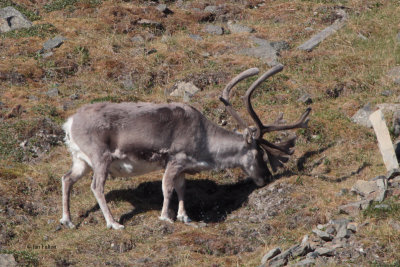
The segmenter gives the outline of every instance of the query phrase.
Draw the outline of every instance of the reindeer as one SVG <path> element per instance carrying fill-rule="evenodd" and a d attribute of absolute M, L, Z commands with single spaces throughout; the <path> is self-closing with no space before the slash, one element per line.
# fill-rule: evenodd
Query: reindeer
<path fill-rule="evenodd" d="M 70 218 L 70 194 L 72 186 L 91 169 L 93 170 L 91 189 L 105 217 L 107 228 L 120 229 L 125 227 L 115 221 L 106 203 L 104 192 L 105 182 L 108 174 L 117 177 L 128 177 L 145 174 L 156 170 L 165 169 L 162 181 L 163 203 L 160 219 L 172 223 L 173 219 L 167 213 L 174 188 L 179 198 L 177 220 L 186 223 L 191 221 L 186 212 L 184 204 L 185 184 L 185 175 L 213 169 L 240 168 L 260 187 L 265 185 L 272 176 L 267 164 L 268 161 L 273 171 L 282 166 L 294 151 L 295 137 L 280 143 L 272 143 L 262 138 L 268 132 L 307 127 L 310 108 L 305 111 L 297 122 L 285 125 L 276 123 L 268 125 L 263 124 L 253 109 L 250 99 L 253 92 L 263 81 L 283 69 L 283 65 L 277 65 L 255 81 L 247 91 L 243 98 L 248 112 L 256 126 L 251 128 L 232 107 L 229 101 L 230 90 L 240 81 L 251 76 L 258 74 L 259 70 L 255 68 L 249 69 L 241 73 L 229 82 L 223 91 L 220 98 L 229 114 L 235 119 L 240 127 L 244 129 L 243 133 L 229 131 L 214 124 L 192 106 L 179 103 L 162 104 L 146 103 L 99 103 L 83 106 L 67 120 L 63 127 L 66 133 L 65 141 L 72 155 L 72 169 L 62 177 L 62 197 L 63 215 L 60 223 L 71 228 L 75 227 Z"/>

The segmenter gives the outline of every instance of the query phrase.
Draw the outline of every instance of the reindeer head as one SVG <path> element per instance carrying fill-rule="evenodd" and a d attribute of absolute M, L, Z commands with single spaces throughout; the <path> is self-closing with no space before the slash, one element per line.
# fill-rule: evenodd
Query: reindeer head
<path fill-rule="evenodd" d="M 229 94 L 232 88 L 243 79 L 253 76 L 259 73 L 259 69 L 255 68 L 249 69 L 241 73 L 229 82 L 223 91 L 220 99 L 224 104 L 228 113 L 236 120 L 240 128 L 244 129 L 243 136 L 248 146 L 247 159 L 244 165 L 244 169 L 253 179 L 258 186 L 263 186 L 272 175 L 268 168 L 267 164 L 268 162 L 274 172 L 285 163 L 289 160 L 289 157 L 294 151 L 296 136 L 294 136 L 285 141 L 278 143 L 272 143 L 263 138 L 264 134 L 268 132 L 285 130 L 297 128 L 306 128 L 309 120 L 308 116 L 312 108 L 307 108 L 296 123 L 288 124 L 281 124 L 278 122 L 282 121 L 282 115 L 272 124 L 264 125 L 254 110 L 251 103 L 251 96 L 255 89 L 266 79 L 283 70 L 283 65 L 279 64 L 265 73 L 254 82 L 248 89 L 242 98 L 245 103 L 248 112 L 256 126 L 249 126 L 239 115 L 233 108 L 229 101 Z"/>

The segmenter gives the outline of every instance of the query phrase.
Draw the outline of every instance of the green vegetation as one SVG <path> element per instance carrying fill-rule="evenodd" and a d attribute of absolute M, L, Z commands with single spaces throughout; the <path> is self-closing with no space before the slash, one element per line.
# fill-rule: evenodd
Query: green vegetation
<path fill-rule="evenodd" d="M 21 29 L 10 31 L 11 32 L 1 33 L 0 36 L 2 38 L 13 38 L 15 39 L 25 37 L 33 37 L 35 36 L 43 38 L 46 37 L 50 37 L 56 34 L 58 31 L 52 24 L 46 23 L 44 24 L 40 24 L 34 25 L 31 27 L 27 29 Z"/>

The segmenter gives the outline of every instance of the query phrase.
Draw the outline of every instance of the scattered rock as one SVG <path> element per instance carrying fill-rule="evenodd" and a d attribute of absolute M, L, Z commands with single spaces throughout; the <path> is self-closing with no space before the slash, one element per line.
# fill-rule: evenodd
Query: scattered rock
<path fill-rule="evenodd" d="M 0 254 L 0 266 L 4 266 L 9 267 L 17 266 L 18 265 L 16 261 L 15 260 L 14 256 L 11 254 Z"/>
<path fill-rule="evenodd" d="M 284 41 L 273 41 L 269 43 L 271 44 L 270 45 L 278 52 L 285 51 L 285 50 L 289 50 L 290 48 L 290 46 L 288 42 Z"/>
<path fill-rule="evenodd" d="M 145 39 L 140 35 L 137 35 L 133 36 L 130 40 L 134 43 L 139 44 L 143 44 L 145 41 Z"/>
<path fill-rule="evenodd" d="M 396 84 L 400 84 L 400 66 L 397 66 L 393 68 L 388 71 L 386 75 Z"/>
<path fill-rule="evenodd" d="M 344 188 L 340 189 L 340 190 L 337 194 L 337 196 L 344 196 L 348 194 L 349 192 L 349 190 L 345 188 Z"/>
<path fill-rule="evenodd" d="M 59 95 L 59 91 L 57 87 L 53 87 L 53 88 L 47 91 L 46 94 L 48 96 L 54 98 L 52 97 L 57 97 Z"/>
<path fill-rule="evenodd" d="M 213 13 L 211 14 L 216 14 L 219 10 L 220 8 L 218 6 L 210 5 L 211 6 L 207 6 L 204 8 L 204 12 Z"/>
<path fill-rule="evenodd" d="M 57 36 L 51 39 L 50 39 L 43 44 L 42 53 L 45 51 L 49 51 L 55 48 L 57 48 L 61 46 L 67 38 L 66 38 L 62 36 Z"/>
<path fill-rule="evenodd" d="M 355 113 L 351 119 L 353 122 L 359 125 L 370 128 L 372 127 L 372 125 L 369 119 L 369 117 L 373 112 L 371 109 L 370 103 L 369 103 Z"/>
<path fill-rule="evenodd" d="M 400 169 L 393 169 L 389 171 L 388 172 L 386 175 L 387 180 L 393 179 L 394 178 L 398 176 L 400 176 Z"/>
<path fill-rule="evenodd" d="M 264 264 L 269 260 L 281 253 L 281 249 L 278 247 L 279 248 L 275 248 L 271 250 L 263 256 L 262 260 L 261 261 L 262 264 Z"/>
<path fill-rule="evenodd" d="M 315 264 L 315 260 L 311 258 L 307 258 L 305 259 L 304 259 L 294 264 L 293 264 L 289 266 L 300 267 L 305 267 L 314 266 Z"/>
<path fill-rule="evenodd" d="M 0 33 L 3 33 L 18 29 L 26 28 L 30 28 L 32 26 L 32 22 L 27 19 L 24 15 L 14 8 L 10 6 L 0 9 Z"/>
<path fill-rule="evenodd" d="M 160 4 L 156 6 L 156 9 L 166 15 L 173 14 L 173 11 L 168 8 L 166 4 Z"/>
<path fill-rule="evenodd" d="M 228 21 L 227 25 L 229 30 L 232 32 L 230 33 L 251 33 L 256 31 L 254 29 L 244 25 L 237 23 L 231 22 L 233 21 Z"/>
<path fill-rule="evenodd" d="M 400 136 L 400 110 L 396 110 L 393 115 L 392 124 L 392 126 L 393 132 L 396 137 Z"/>
<path fill-rule="evenodd" d="M 338 228 L 338 230 L 336 236 L 336 238 L 349 238 L 351 235 L 351 231 L 347 229 L 347 225 L 343 224 Z"/>
<path fill-rule="evenodd" d="M 318 230 L 319 229 L 314 229 L 311 231 L 323 240 L 326 241 L 331 241 L 333 238 L 333 236 L 329 234 L 324 231 Z"/>
<path fill-rule="evenodd" d="M 210 34 L 217 35 L 223 35 L 224 33 L 224 28 L 220 26 L 209 24 L 208 24 L 204 26 L 203 31 Z"/>
<path fill-rule="evenodd" d="M 73 93 L 75 94 L 70 95 L 70 99 L 72 100 L 76 100 L 79 99 L 79 94 L 77 93 Z"/>
<path fill-rule="evenodd" d="M 353 216 L 357 216 L 359 214 L 360 210 L 364 210 L 365 209 L 369 206 L 372 201 L 373 200 L 364 200 L 356 202 L 355 202 L 340 206 L 339 207 L 339 212 Z"/>
<path fill-rule="evenodd" d="M 255 37 L 252 36 L 250 39 L 253 43 L 255 46 L 250 48 L 246 48 L 238 51 L 238 54 L 243 55 L 254 57 L 259 59 L 263 61 L 269 65 L 271 67 L 275 66 L 275 65 L 279 64 L 278 59 L 278 54 L 276 50 L 272 47 L 270 43 L 266 40 Z"/>
<path fill-rule="evenodd" d="M 326 28 L 317 34 L 313 35 L 310 39 L 298 47 L 298 49 L 303 50 L 309 52 L 311 51 L 317 46 L 324 40 L 335 33 L 341 28 L 345 25 L 347 19 L 347 15 L 344 10 L 340 10 L 337 12 L 340 12 L 341 18 L 336 20 L 332 25 Z"/>
<path fill-rule="evenodd" d="M 200 35 L 194 34 L 189 34 L 189 37 L 194 40 L 197 41 L 202 41 L 203 39 Z"/>
<path fill-rule="evenodd" d="M 320 256 L 333 256 L 335 252 L 335 249 L 334 248 L 324 247 L 319 247 L 321 248 L 317 248 L 314 252 L 318 254 Z"/>
<path fill-rule="evenodd" d="M 310 94 L 306 93 L 305 93 L 296 101 L 301 102 L 308 105 L 312 103 L 313 101 Z"/>
<path fill-rule="evenodd" d="M 368 195 L 373 192 L 378 191 L 379 189 L 377 185 L 376 181 L 371 181 L 357 180 L 355 184 L 353 186 L 351 190 L 351 192 L 355 193 L 363 197 L 367 196 Z"/>
<path fill-rule="evenodd" d="M 191 100 L 189 99 L 198 92 L 201 90 L 193 84 L 189 82 L 177 82 L 173 87 L 171 91 L 170 96 L 179 97 L 183 97 L 185 101 Z"/>

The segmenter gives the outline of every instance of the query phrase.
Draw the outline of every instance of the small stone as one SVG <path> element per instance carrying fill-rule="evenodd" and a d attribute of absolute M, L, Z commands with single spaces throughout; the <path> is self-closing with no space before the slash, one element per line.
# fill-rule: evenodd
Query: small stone
<path fill-rule="evenodd" d="M 373 200 L 364 200 L 356 202 L 355 202 L 340 206 L 339 207 L 339 213 L 340 213 L 348 214 L 352 216 L 356 216 L 359 214 L 360 210 L 364 210 L 365 209 L 369 206 L 372 201 Z"/>
<path fill-rule="evenodd" d="M 228 21 L 227 25 L 229 30 L 233 33 L 251 33 L 255 31 L 254 29 L 247 26 L 236 23 L 231 22 L 233 21 Z"/>
<path fill-rule="evenodd" d="M 271 250 L 263 256 L 262 261 L 261 259 L 261 264 L 264 264 L 269 260 L 273 258 L 279 254 L 281 253 L 281 249 L 278 247 L 276 248 L 275 248 Z"/>
<path fill-rule="evenodd" d="M 52 56 L 53 56 L 54 53 L 50 51 L 49 52 L 43 53 L 42 56 L 43 59 L 48 58 Z"/>
<path fill-rule="evenodd" d="M 328 234 L 328 233 L 325 232 L 317 229 L 314 229 L 311 231 L 323 240 L 326 241 L 331 241 L 333 238 L 333 236 Z"/>
<path fill-rule="evenodd" d="M 173 11 L 168 8 L 166 4 L 160 4 L 156 6 L 156 9 L 161 12 L 165 14 L 166 15 L 173 14 Z"/>
<path fill-rule="evenodd" d="M 269 43 L 271 44 L 270 45 L 278 52 L 284 51 L 285 50 L 289 50 L 290 48 L 290 46 L 288 42 L 284 41 L 273 41 Z"/>
<path fill-rule="evenodd" d="M 314 259 L 318 257 L 319 255 L 317 252 L 313 251 L 314 252 L 309 252 L 306 256 L 306 258 L 310 259 Z"/>
<path fill-rule="evenodd" d="M 62 36 L 57 36 L 45 42 L 43 45 L 42 51 L 49 51 L 55 48 L 57 48 L 61 46 L 67 38 L 66 38 Z"/>
<path fill-rule="evenodd" d="M 357 36 L 361 39 L 365 41 L 369 39 L 368 38 L 362 34 L 360 33 L 359 32 Z"/>
<path fill-rule="evenodd" d="M 171 96 L 180 97 L 178 96 L 184 97 L 185 93 L 185 91 L 188 96 L 190 95 L 190 97 L 200 91 L 200 89 L 193 84 L 189 82 L 177 82 L 179 83 L 175 84 L 173 88 L 177 88 L 171 92 L 170 95 Z"/>
<path fill-rule="evenodd" d="M 149 50 L 145 50 L 145 55 L 150 55 L 156 53 L 157 51 L 157 50 L 153 48 Z"/>
<path fill-rule="evenodd" d="M 141 44 L 145 42 L 145 40 L 142 36 L 138 35 L 133 36 L 130 40 L 132 41 L 132 42 Z"/>
<path fill-rule="evenodd" d="M 361 109 L 356 112 L 351 119 L 353 122 L 362 126 L 370 128 L 372 127 L 372 125 L 369 119 L 369 117 L 373 112 L 369 103 L 368 103 Z"/>
<path fill-rule="evenodd" d="M 298 262 L 293 265 L 289 265 L 292 266 L 301 267 L 305 267 L 314 266 L 315 264 L 315 260 L 311 258 L 308 258 L 304 259 Z"/>
<path fill-rule="evenodd" d="M 208 13 L 216 14 L 218 12 L 219 8 L 216 6 L 210 5 L 212 6 L 206 6 L 204 9 L 205 12 L 210 12 Z"/>
<path fill-rule="evenodd" d="M 194 34 L 189 34 L 189 37 L 194 40 L 197 41 L 202 41 L 203 39 L 200 35 Z"/>
<path fill-rule="evenodd" d="M 223 35 L 224 33 L 224 29 L 221 27 L 216 25 L 208 24 L 205 27 L 204 25 L 203 31 L 209 33 L 209 34 L 218 35 Z"/>
<path fill-rule="evenodd" d="M 53 88 L 46 92 L 46 95 L 50 97 L 57 97 L 59 94 L 58 88 L 56 87 Z"/>
<path fill-rule="evenodd" d="M 298 102 L 301 102 L 308 105 L 312 103 L 313 101 L 310 94 L 306 93 L 304 93 L 298 100 Z"/>
<path fill-rule="evenodd" d="M 55 232 L 59 231 L 63 228 L 62 227 L 61 225 L 57 225 L 55 229 Z"/>
<path fill-rule="evenodd" d="M 354 233 L 356 233 L 358 229 L 358 224 L 354 222 L 352 222 L 347 225 L 347 229 L 353 232 Z"/>
<path fill-rule="evenodd" d="M 17 262 L 15 260 L 14 256 L 11 254 L 0 254 L 0 266 L 11 267 L 18 266 Z"/>
<path fill-rule="evenodd" d="M 350 230 L 347 229 L 347 225 L 341 225 L 338 229 L 336 236 L 336 238 L 349 238 L 351 234 Z"/>
<path fill-rule="evenodd" d="M 306 245 L 309 239 L 309 236 L 307 235 L 305 235 L 302 240 L 301 243 L 301 245 Z"/>
<path fill-rule="evenodd" d="M 53 224 L 55 221 L 56 220 L 50 219 L 47 221 L 47 224 Z"/>
<path fill-rule="evenodd" d="M 326 225 L 318 224 L 317 227 L 318 230 L 322 230 L 325 229 Z"/>
<path fill-rule="evenodd" d="M 333 235 L 337 232 L 336 231 L 335 227 L 332 226 L 328 226 L 326 230 L 327 233 L 331 235 Z"/>
<path fill-rule="evenodd" d="M 371 193 L 379 190 L 376 181 L 371 181 L 357 180 L 353 187 L 352 187 L 351 191 L 355 193 L 364 197 Z"/>
<path fill-rule="evenodd" d="M 49 238 L 46 234 L 43 238 L 44 241 L 48 241 L 49 239 Z"/>
<path fill-rule="evenodd" d="M 397 66 L 393 68 L 388 71 L 386 75 L 396 84 L 400 84 L 400 66 Z"/>
<path fill-rule="evenodd" d="M 314 252 L 316 253 L 320 256 L 333 256 L 335 251 L 333 248 L 323 247 L 319 248 L 317 248 Z"/>

